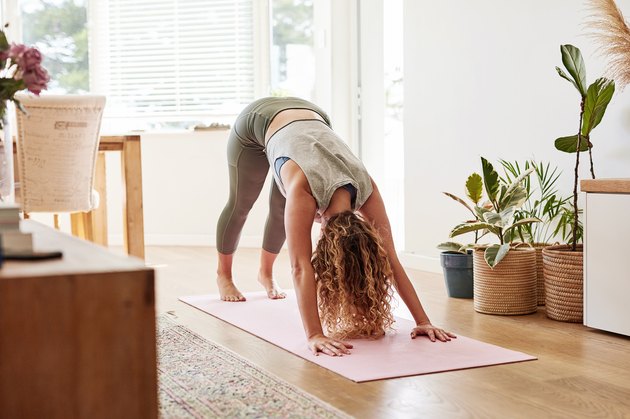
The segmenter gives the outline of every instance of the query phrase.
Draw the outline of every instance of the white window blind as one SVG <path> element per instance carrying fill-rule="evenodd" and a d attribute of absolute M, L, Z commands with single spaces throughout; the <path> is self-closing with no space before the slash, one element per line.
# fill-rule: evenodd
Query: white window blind
<path fill-rule="evenodd" d="M 110 0 L 99 5 L 99 15 L 96 20 L 100 35 L 96 41 L 99 59 L 91 69 L 94 89 L 108 96 L 107 116 L 115 118 L 138 117 L 159 117 L 182 120 L 228 112 L 254 100 L 253 0 Z"/>

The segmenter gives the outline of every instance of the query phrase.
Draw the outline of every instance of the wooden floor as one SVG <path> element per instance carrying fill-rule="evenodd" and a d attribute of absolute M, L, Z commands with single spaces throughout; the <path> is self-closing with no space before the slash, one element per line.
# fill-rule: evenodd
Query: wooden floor
<path fill-rule="evenodd" d="M 630 418 L 630 338 L 588 328 L 581 325 L 557 322 L 547 319 L 542 308 L 534 315 L 510 317 L 484 315 L 474 312 L 471 300 L 449 299 L 446 295 L 441 275 L 409 270 L 410 276 L 433 323 L 465 336 L 537 356 L 536 361 L 357 384 L 295 356 L 178 301 L 177 296 L 217 292 L 215 280 L 216 260 L 214 248 L 170 247 L 147 247 L 146 260 L 157 269 L 158 312 L 174 311 L 181 323 L 210 340 L 227 347 L 275 375 L 358 418 L 548 418 Z M 235 278 L 242 291 L 260 291 L 256 280 L 258 252 L 244 248 L 236 254 Z M 276 276 L 283 287 L 290 288 L 291 282 L 287 256 L 282 252 L 276 264 Z"/>

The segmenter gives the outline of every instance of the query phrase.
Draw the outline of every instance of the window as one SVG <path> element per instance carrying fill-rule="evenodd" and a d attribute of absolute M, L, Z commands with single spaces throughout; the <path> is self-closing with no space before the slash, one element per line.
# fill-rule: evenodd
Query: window
<path fill-rule="evenodd" d="M 52 93 L 83 93 L 89 91 L 89 68 L 86 0 L 45 1 L 41 0 L 21 0 L 19 4 L 22 24 L 22 37 L 25 44 L 37 46 L 44 56 L 43 64 L 52 76 L 48 91 Z"/>
<path fill-rule="evenodd" d="M 255 97 L 254 30 L 253 0 L 116 0 L 100 1 L 76 0 L 15 0 L 19 11 L 22 37 L 25 43 L 37 45 L 45 56 L 45 65 L 53 77 L 49 93 L 78 93 L 90 91 L 107 95 L 106 121 L 114 121 L 117 129 L 152 129 L 168 127 L 185 127 L 227 114 L 230 118 Z"/>
<path fill-rule="evenodd" d="M 129 0 L 109 0 L 105 6 L 94 5 L 100 9 L 94 36 L 99 48 L 96 52 L 99 56 L 98 67 L 94 67 L 93 90 L 108 95 L 108 116 L 119 119 L 132 118 L 146 118 L 172 122 L 198 120 L 209 114 L 234 112 L 254 99 L 253 0 Z"/>
<path fill-rule="evenodd" d="M 324 73 L 317 75 L 316 59 L 327 56 L 329 46 L 325 44 L 326 23 L 321 12 L 316 26 L 314 16 L 316 7 L 326 11 L 326 2 L 316 0 L 2 0 L 7 7 L 5 17 L 15 25 L 11 39 L 22 39 L 25 43 L 37 45 L 45 56 L 44 64 L 51 74 L 52 82 L 47 93 L 99 93 L 108 96 L 104 126 L 122 130 L 152 130 L 168 128 L 187 128 L 198 123 L 222 122 L 231 123 L 234 117 L 245 105 L 261 95 L 297 96 L 316 101 L 326 108 L 326 95 L 323 99 L 314 92 L 325 90 L 330 76 L 329 69 L 324 65 Z M 319 39 L 317 51 L 314 46 L 315 33 Z"/>
<path fill-rule="evenodd" d="M 313 45 L 313 32 L 314 20 L 312 0 L 271 0 L 271 7 L 271 71 L 271 94 L 278 96 L 297 96 L 309 100 L 313 100 L 315 83 L 315 55 Z"/>

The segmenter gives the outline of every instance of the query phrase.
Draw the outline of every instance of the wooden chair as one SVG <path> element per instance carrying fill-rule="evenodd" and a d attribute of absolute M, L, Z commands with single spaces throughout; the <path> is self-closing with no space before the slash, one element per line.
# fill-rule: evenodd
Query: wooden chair
<path fill-rule="evenodd" d="M 95 173 L 101 121 L 105 103 L 105 97 L 96 95 L 55 95 L 37 96 L 18 95 L 17 98 L 26 110 L 26 114 L 18 110 L 16 114 L 17 126 L 17 150 L 19 183 L 16 184 L 16 199 L 21 205 L 27 219 L 29 213 L 40 212 L 53 213 L 55 217 L 55 227 L 59 228 L 58 213 L 70 213 L 73 234 L 88 240 L 94 241 L 94 229 L 91 211 L 99 206 L 99 196 L 94 189 Z"/>

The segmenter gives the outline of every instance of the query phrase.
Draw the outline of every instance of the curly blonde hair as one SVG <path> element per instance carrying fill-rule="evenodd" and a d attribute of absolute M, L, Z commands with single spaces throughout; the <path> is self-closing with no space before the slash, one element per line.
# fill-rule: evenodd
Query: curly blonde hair
<path fill-rule="evenodd" d="M 317 283 L 318 305 L 321 320 L 327 335 L 340 339 L 353 338 L 379 338 L 392 326 L 394 319 L 390 309 L 393 293 L 391 281 L 392 270 L 380 237 L 374 226 L 352 212 L 348 211 L 332 216 L 325 225 L 312 258 Z"/>

